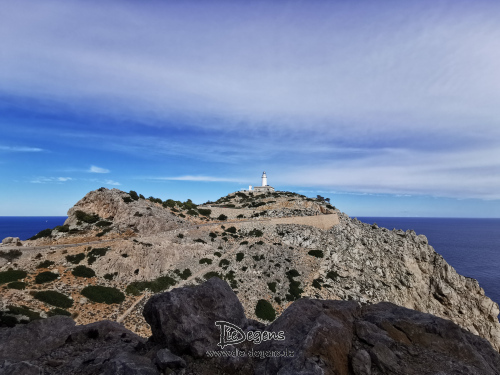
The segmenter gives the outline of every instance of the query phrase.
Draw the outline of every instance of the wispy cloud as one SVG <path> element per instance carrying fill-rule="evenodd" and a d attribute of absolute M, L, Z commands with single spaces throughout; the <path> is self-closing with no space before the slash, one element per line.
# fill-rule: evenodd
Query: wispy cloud
<path fill-rule="evenodd" d="M 0 151 L 13 152 L 40 152 L 44 151 L 44 149 L 33 147 L 12 146 L 0 146 Z"/>
<path fill-rule="evenodd" d="M 121 185 L 120 183 L 112 180 L 107 179 L 109 180 L 105 180 L 104 183 L 104 184 L 109 185 L 117 186 Z"/>
<path fill-rule="evenodd" d="M 110 171 L 110 170 L 103 168 L 92 165 L 89 169 L 88 172 L 91 173 L 98 173 L 102 174 L 109 173 Z"/>
<path fill-rule="evenodd" d="M 148 179 L 157 180 L 182 181 L 206 182 L 234 182 L 241 183 L 247 181 L 247 179 L 241 178 L 226 178 L 222 177 L 204 176 L 195 176 L 185 175 L 187 176 L 167 177 L 152 177 Z"/>
<path fill-rule="evenodd" d="M 38 177 L 30 181 L 32 183 L 42 183 L 40 184 L 47 183 L 60 183 L 64 182 L 73 181 L 74 179 L 75 178 L 67 177 Z"/>

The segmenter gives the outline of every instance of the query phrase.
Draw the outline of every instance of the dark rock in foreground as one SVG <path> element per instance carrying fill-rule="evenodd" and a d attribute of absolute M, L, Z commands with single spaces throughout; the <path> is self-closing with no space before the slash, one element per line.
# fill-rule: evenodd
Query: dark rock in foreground
<path fill-rule="evenodd" d="M 182 288 L 153 296 L 146 305 L 144 313 L 154 335 L 147 341 L 134 334 L 115 322 L 105 321 L 77 327 L 71 319 L 64 317 L 55 317 L 9 328 L 0 329 L 0 374 L 240 374 L 351 374 L 358 375 L 381 374 L 500 374 L 500 354 L 494 350 L 489 342 L 464 330 L 450 321 L 387 303 L 380 303 L 362 307 L 354 301 L 332 301 L 301 299 L 292 304 L 276 321 L 266 327 L 245 318 L 240 302 L 225 282 L 214 278 L 199 286 Z M 220 348 L 220 330 L 215 321 L 227 322 L 226 329 L 234 334 L 233 339 L 244 336 L 247 340 Z M 274 332 L 275 337 L 265 337 Z"/>

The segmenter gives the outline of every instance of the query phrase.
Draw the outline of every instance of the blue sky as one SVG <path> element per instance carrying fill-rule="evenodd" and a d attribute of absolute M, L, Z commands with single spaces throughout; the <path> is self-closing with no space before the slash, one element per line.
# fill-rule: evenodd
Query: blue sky
<path fill-rule="evenodd" d="M 500 26 L 498 19 L 500 3 L 492 1 L 315 1 L 140 1 L 0 1 L 0 215 L 64 215 L 71 206 L 89 191 L 102 186 L 136 191 L 146 196 L 203 202 L 258 183 L 263 170 L 267 171 L 269 184 L 278 189 L 330 197 L 335 206 L 354 216 L 500 217 Z"/>

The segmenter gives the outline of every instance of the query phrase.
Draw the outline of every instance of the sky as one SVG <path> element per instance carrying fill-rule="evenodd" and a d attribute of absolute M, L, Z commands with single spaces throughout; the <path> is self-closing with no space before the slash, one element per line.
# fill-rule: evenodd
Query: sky
<path fill-rule="evenodd" d="M 89 191 L 102 187 L 134 190 L 143 195 L 202 203 L 260 183 L 261 172 L 266 171 L 269 184 L 279 190 L 329 197 L 333 205 L 352 216 L 459 217 L 500 217 L 500 3 L 496 1 L 271 1 L 152 1 L 0 0 L 0 216 L 61 216 Z"/>

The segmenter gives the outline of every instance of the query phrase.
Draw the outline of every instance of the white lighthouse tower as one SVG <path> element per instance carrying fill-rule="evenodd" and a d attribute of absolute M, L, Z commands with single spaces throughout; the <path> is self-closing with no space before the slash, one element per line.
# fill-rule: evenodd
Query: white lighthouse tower
<path fill-rule="evenodd" d="M 264 170 L 262 177 L 262 185 L 261 185 L 262 187 L 267 186 L 268 186 L 267 183 L 267 178 L 266 173 Z"/>

